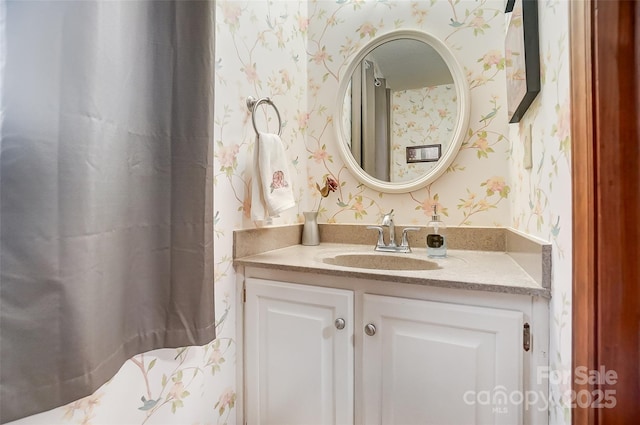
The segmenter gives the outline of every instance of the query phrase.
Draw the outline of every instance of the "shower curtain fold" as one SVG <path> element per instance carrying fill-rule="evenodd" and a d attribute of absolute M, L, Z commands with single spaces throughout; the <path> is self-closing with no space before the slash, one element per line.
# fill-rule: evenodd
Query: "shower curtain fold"
<path fill-rule="evenodd" d="M 215 337 L 213 286 L 213 207 L 214 1 L 115 2 L 98 0 L 41 2 L 7 1 L 0 4 L 0 35 L 5 47 L 0 47 L 1 106 L 0 113 L 0 403 L 0 422 L 4 423 L 72 402 L 97 390 L 133 355 L 154 349 L 206 344 Z"/>

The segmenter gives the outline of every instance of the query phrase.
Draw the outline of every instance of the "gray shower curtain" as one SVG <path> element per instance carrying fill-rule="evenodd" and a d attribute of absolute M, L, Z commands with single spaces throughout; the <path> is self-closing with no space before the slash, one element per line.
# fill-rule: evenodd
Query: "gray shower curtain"
<path fill-rule="evenodd" d="M 0 29 L 2 85 L 0 160 L 0 421 L 5 422 L 62 405 L 89 394 L 112 377 L 130 356 L 156 348 L 206 344 L 215 337 L 213 290 L 213 155 L 214 1 L 88 1 L 6 1 L 5 21 Z"/>

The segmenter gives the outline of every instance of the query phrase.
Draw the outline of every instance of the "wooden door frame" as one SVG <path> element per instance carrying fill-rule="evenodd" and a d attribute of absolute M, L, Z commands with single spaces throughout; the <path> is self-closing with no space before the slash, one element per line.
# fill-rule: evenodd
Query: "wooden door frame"
<path fill-rule="evenodd" d="M 572 353 L 573 389 L 577 395 L 582 392 L 594 399 L 598 391 L 614 390 L 615 408 L 594 408 L 578 404 L 572 411 L 572 424 L 607 425 L 630 423 L 637 419 L 640 396 L 640 275 L 638 270 L 640 213 L 639 131 L 640 106 L 640 31 L 636 27 L 640 21 L 640 5 L 635 1 L 570 1 L 570 38 L 572 127 L 573 273 Z M 604 382 L 592 384 L 575 382 L 576 367 L 586 367 L 588 371 L 596 371 L 602 366 L 618 374 L 616 385 Z"/>
<path fill-rule="evenodd" d="M 577 365 L 583 365 L 591 369 L 596 368 L 595 349 L 595 315 L 591 314 L 596 309 L 595 292 L 596 261 L 595 244 L 595 180 L 594 175 L 593 129 L 591 53 L 591 8 L 587 2 L 570 1 L 570 31 L 572 154 L 572 244 L 573 248 L 572 267 L 572 366 L 574 372 Z M 595 411 L 591 409 L 574 409 L 572 413 L 572 424 L 595 424 Z M 576 393 L 586 390 L 590 392 L 594 389 L 588 384 L 577 385 L 572 372 L 573 389 Z"/>

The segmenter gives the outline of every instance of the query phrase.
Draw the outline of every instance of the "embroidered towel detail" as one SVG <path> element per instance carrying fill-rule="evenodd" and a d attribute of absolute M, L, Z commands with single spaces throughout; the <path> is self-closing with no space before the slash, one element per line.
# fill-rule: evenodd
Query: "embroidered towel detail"
<path fill-rule="evenodd" d="M 254 149 L 253 164 L 254 173 L 252 181 L 252 197 L 251 214 L 253 220 L 263 220 L 269 217 L 277 217 L 282 212 L 295 206 L 295 201 L 291 183 L 291 175 L 288 168 L 287 159 L 283 144 L 278 134 L 259 133 Z"/>
<path fill-rule="evenodd" d="M 274 172 L 272 180 L 270 187 L 271 189 L 271 194 L 275 189 L 284 188 L 285 188 L 289 186 L 284 177 L 285 175 L 283 171 L 282 170 L 278 170 Z"/>

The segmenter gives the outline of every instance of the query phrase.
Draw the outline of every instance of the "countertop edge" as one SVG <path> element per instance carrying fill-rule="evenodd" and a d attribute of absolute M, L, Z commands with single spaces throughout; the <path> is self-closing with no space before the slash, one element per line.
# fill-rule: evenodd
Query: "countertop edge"
<path fill-rule="evenodd" d="M 371 272 L 364 269 L 353 270 L 345 267 L 338 267 L 334 266 L 333 268 L 300 266 L 296 265 L 269 263 L 249 258 L 241 258 L 233 260 L 234 267 L 240 266 L 249 267 L 296 272 L 300 272 L 359 279 L 367 279 L 379 281 L 387 281 L 391 280 L 395 283 L 399 283 L 444 288 L 478 291 L 519 295 L 534 296 L 550 299 L 551 295 L 550 289 L 541 287 L 537 288 L 513 286 L 451 280 L 422 278 L 399 275 L 390 275 Z"/>

